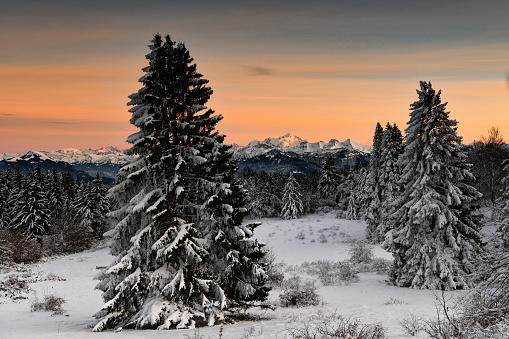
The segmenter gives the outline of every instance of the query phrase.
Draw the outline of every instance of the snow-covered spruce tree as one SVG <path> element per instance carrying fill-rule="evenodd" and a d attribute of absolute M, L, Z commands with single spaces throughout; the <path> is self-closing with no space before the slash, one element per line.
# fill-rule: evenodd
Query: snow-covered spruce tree
<path fill-rule="evenodd" d="M 98 173 L 97 173 L 92 183 L 85 183 L 81 186 L 76 199 L 74 208 L 81 225 L 89 229 L 95 237 L 101 239 L 105 230 L 106 216 L 109 210 L 109 202 L 107 198 L 106 190 Z"/>
<path fill-rule="evenodd" d="M 117 259 L 106 271 L 98 288 L 103 290 L 104 306 L 96 316 L 99 320 L 93 331 L 116 327 L 155 328 L 163 329 L 193 326 L 197 320 L 211 325 L 252 302 L 265 300 L 269 289 L 265 284 L 264 245 L 250 239 L 257 224 L 241 225 L 247 210 L 243 207 L 244 189 L 231 181 L 237 168 L 230 160 L 232 153 L 229 146 L 223 145 L 224 136 L 215 131 L 215 126 L 223 118 L 204 106 L 213 92 L 198 72 L 184 43 L 175 43 L 167 35 L 164 40 L 158 33 L 151 41 L 148 66 L 143 69 L 146 74 L 139 80 L 144 85 L 138 92 L 130 95 L 131 121 L 139 130 L 127 139 L 133 145 L 129 153 L 139 155 L 136 161 L 122 168 L 117 185 L 109 190 L 121 207 L 109 214 L 120 221 L 111 233 L 113 237 L 112 250 Z"/>
<path fill-rule="evenodd" d="M 53 168 L 51 173 L 48 177 L 47 184 L 48 182 L 46 193 L 48 202 L 50 209 L 50 224 L 51 232 L 55 233 L 63 229 L 64 227 L 62 218 L 65 201 L 64 193 L 62 188 L 61 181 L 55 168 Z"/>
<path fill-rule="evenodd" d="M 361 204 L 365 209 L 366 213 L 364 217 L 367 223 L 366 232 L 366 236 L 369 242 L 376 243 L 380 241 L 378 234 L 378 226 L 380 222 L 381 207 L 382 201 L 380 184 L 379 180 L 380 174 L 382 147 L 383 136 L 384 134 L 383 129 L 379 123 L 377 123 L 374 134 L 373 145 L 365 183 L 363 188 Z"/>
<path fill-rule="evenodd" d="M 382 141 L 380 160 L 379 177 L 380 203 L 379 210 L 379 221 L 376 227 L 372 234 L 372 241 L 378 243 L 383 242 L 386 234 L 393 226 L 392 216 L 394 212 L 394 200 L 399 195 L 400 191 L 398 184 L 400 177 L 400 169 L 397 162 L 399 157 L 403 152 L 404 148 L 403 143 L 403 138 L 401 132 L 396 124 L 392 125 L 387 123 L 383 136 Z"/>
<path fill-rule="evenodd" d="M 302 197 L 299 189 L 299 185 L 296 180 L 292 172 L 290 174 L 284 188 L 283 196 L 282 200 L 283 204 L 280 216 L 283 219 L 296 219 L 303 214 L 303 210 Z"/>
<path fill-rule="evenodd" d="M 411 105 L 410 119 L 406 131 L 406 145 L 404 153 L 399 158 L 402 174 L 400 181 L 402 188 L 400 196 L 395 202 L 397 209 L 394 215 L 394 229 L 388 233 L 383 247 L 392 252 L 394 260 L 390 275 L 390 281 L 395 285 L 404 287 L 453 290 L 469 287 L 471 283 L 466 276 L 472 269 L 472 261 L 479 248 L 480 236 L 478 232 L 478 220 L 473 214 L 480 195 L 470 184 L 474 179 L 470 171 L 470 165 L 466 163 L 466 153 L 461 142 L 462 138 L 456 134 L 457 121 L 449 119 L 449 112 L 445 111 L 446 103 L 441 103 L 440 92 L 436 93 L 429 82 L 420 82 L 419 99 Z"/>
<path fill-rule="evenodd" d="M 7 170 L 6 172 L 0 172 L 0 230 L 8 228 L 10 216 L 10 207 L 8 203 L 9 197 L 11 193 L 12 189 L 11 182 L 11 171 Z"/>
<path fill-rule="evenodd" d="M 504 187 L 502 191 L 502 196 L 499 198 L 498 203 L 501 208 L 503 217 L 503 221 L 498 230 L 501 234 L 505 246 L 509 249 L 509 175 L 503 178 L 502 183 Z M 504 165 L 505 165 L 504 170 L 509 173 L 509 160 L 505 160 Z"/>
<path fill-rule="evenodd" d="M 17 190 L 15 194 L 12 196 L 13 200 L 12 216 L 10 222 L 9 227 L 12 231 L 26 235 L 28 237 L 32 237 L 46 233 L 49 228 L 50 215 L 46 193 L 43 188 L 45 185 L 45 179 L 41 171 L 39 164 L 37 163 L 36 168 L 25 176 L 23 176 L 21 189 Z"/>
<path fill-rule="evenodd" d="M 322 168 L 320 172 L 319 187 L 321 198 L 331 200 L 335 205 L 336 201 L 338 190 L 338 186 L 340 182 L 341 178 L 341 173 L 339 169 L 336 165 L 331 153 L 325 157 L 323 163 Z"/>

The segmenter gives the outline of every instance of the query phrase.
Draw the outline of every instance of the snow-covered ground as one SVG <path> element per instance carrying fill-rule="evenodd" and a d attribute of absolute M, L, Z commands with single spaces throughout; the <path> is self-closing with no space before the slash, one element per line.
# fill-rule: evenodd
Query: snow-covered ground
<path fill-rule="evenodd" d="M 319 215 L 309 215 L 296 220 L 262 219 L 263 224 L 256 229 L 255 235 L 275 253 L 276 261 L 287 264 L 284 276 L 301 275 L 304 280 L 314 279 L 322 300 L 319 306 L 296 308 L 286 308 L 278 307 L 275 311 L 254 309 L 249 312 L 265 320 L 240 322 L 232 325 L 223 325 L 221 338 L 289 338 L 287 329 L 299 328 L 309 321 L 325 321 L 334 314 L 357 318 L 363 323 L 380 322 L 387 330 L 388 338 L 413 338 L 405 334 L 398 321 L 413 315 L 424 318 L 433 318 L 435 314 L 435 295 L 437 291 L 407 289 L 390 286 L 385 282 L 386 276 L 373 273 L 360 273 L 358 282 L 334 286 L 323 286 L 316 277 L 307 275 L 297 268 L 303 263 L 320 260 L 343 261 L 350 257 L 349 250 L 353 241 L 365 238 L 365 222 L 335 219 L 334 213 Z M 112 260 L 107 248 L 51 259 L 28 268 L 43 281 L 29 284 L 33 291 L 25 296 L 29 298 L 14 301 L 0 296 L 0 338 L 85 338 L 94 337 L 107 339 L 112 338 L 182 338 L 203 339 L 220 337 L 220 326 L 200 328 L 199 333 L 193 329 L 164 331 L 150 330 L 123 330 L 119 332 L 108 331 L 100 333 L 91 333 L 91 327 L 96 323 L 92 315 L 102 307 L 101 292 L 93 289 L 97 282 L 93 278 L 98 272 L 97 267 L 108 265 Z M 51 293 L 66 299 L 64 315 L 53 315 L 49 312 L 31 312 L 30 306 L 36 297 L 40 300 Z M 375 257 L 391 259 L 391 255 L 377 246 L 372 246 Z M 270 299 L 276 304 L 281 288 L 271 291 Z M 46 280 L 50 273 L 65 280 Z M 1 280 L 15 272 L 0 272 Z M 425 338 L 425 332 L 420 332 L 416 338 Z M 447 297 L 455 295 L 462 292 L 448 292 Z"/>

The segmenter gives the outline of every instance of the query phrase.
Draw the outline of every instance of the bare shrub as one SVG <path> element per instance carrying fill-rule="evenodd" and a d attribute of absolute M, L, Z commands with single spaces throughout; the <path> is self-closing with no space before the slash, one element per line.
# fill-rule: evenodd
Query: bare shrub
<path fill-rule="evenodd" d="M 302 283 L 301 278 L 297 276 L 296 276 L 284 281 L 283 284 L 284 291 L 280 294 L 279 298 L 279 302 L 282 307 L 299 306 L 297 307 L 310 306 L 315 306 L 319 304 L 321 299 L 316 290 L 317 289 L 313 282 Z"/>
<path fill-rule="evenodd" d="M 374 256 L 371 248 L 366 242 L 362 241 L 355 241 L 351 246 L 349 250 L 350 257 L 350 261 L 357 264 L 360 263 L 371 263 L 373 260 Z"/>
<path fill-rule="evenodd" d="M 64 299 L 53 294 L 44 296 L 43 301 L 39 301 L 36 297 L 33 301 L 31 305 L 31 312 L 39 311 L 43 311 L 52 312 L 56 315 L 62 315 L 65 311 L 62 306 L 67 302 Z"/>
<path fill-rule="evenodd" d="M 92 232 L 87 228 L 78 226 L 73 228 L 69 229 L 63 233 L 63 242 L 62 249 L 64 253 L 77 253 L 85 250 L 90 249 L 93 243 L 94 239 Z"/>
<path fill-rule="evenodd" d="M 358 281 L 359 279 L 354 268 L 351 264 L 338 261 L 339 262 L 334 262 L 327 260 L 320 260 L 318 261 L 310 262 L 306 262 L 302 264 L 302 266 L 306 272 L 308 274 L 317 276 L 323 285 L 337 285 L 346 284 Z"/>
<path fill-rule="evenodd" d="M 398 322 L 403 329 L 406 334 L 412 336 L 416 336 L 419 332 L 423 330 L 423 322 L 422 318 L 418 317 L 411 313 L 409 318 L 404 318 L 402 321 L 398 320 Z"/>
<path fill-rule="evenodd" d="M 371 339 L 382 339 L 387 338 L 385 330 L 380 323 L 372 324 L 362 324 L 359 319 L 347 318 L 337 315 L 335 320 L 317 324 L 307 323 L 299 328 L 291 328 L 286 330 L 285 338 L 300 339 L 331 338 Z"/>
<path fill-rule="evenodd" d="M 19 263 L 24 263 L 26 264 L 36 262 L 40 259 L 42 255 L 41 246 L 33 239 L 28 238 L 20 234 L 4 230 L 0 232 L 0 264 Z"/>
<path fill-rule="evenodd" d="M 407 304 L 404 301 L 396 298 L 395 298 L 392 297 L 383 304 L 388 305 L 398 305 Z"/>
<path fill-rule="evenodd" d="M 300 240 L 304 240 L 305 238 L 305 233 L 304 235 L 303 231 L 300 231 L 296 236 L 296 238 Z"/>

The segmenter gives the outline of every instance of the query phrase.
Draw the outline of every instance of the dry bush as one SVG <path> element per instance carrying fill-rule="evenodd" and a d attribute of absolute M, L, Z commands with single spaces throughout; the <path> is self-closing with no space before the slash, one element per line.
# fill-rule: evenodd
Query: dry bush
<path fill-rule="evenodd" d="M 301 278 L 297 276 L 295 276 L 287 280 L 283 281 L 283 287 L 284 291 L 280 294 L 279 298 L 279 302 L 282 307 L 286 307 L 295 306 L 299 307 L 308 306 L 315 306 L 319 304 L 321 299 L 316 290 L 316 286 L 311 282 L 302 283 Z"/>
<path fill-rule="evenodd" d="M 372 324 L 362 324 L 359 319 L 347 318 L 341 316 L 337 316 L 332 320 L 328 320 L 318 324 L 306 323 L 301 328 L 291 328 L 286 330 L 285 338 L 299 339 L 334 338 L 365 339 L 383 339 L 387 338 L 385 330 L 380 323 Z"/>
<path fill-rule="evenodd" d="M 42 253 L 41 246 L 33 239 L 28 238 L 20 234 L 4 230 L 0 232 L 0 264 L 21 263 L 26 264 L 36 262 L 41 259 Z"/>
<path fill-rule="evenodd" d="M 373 261 L 374 257 L 371 247 L 365 242 L 363 241 L 355 241 L 351 246 L 349 250 L 350 257 L 350 261 L 356 264 L 363 263 L 370 263 Z"/>
<path fill-rule="evenodd" d="M 62 306 L 67 302 L 64 299 L 53 294 L 44 296 L 43 301 L 39 301 L 36 297 L 31 306 L 31 312 L 39 311 L 43 311 L 52 312 L 56 315 L 62 315 L 65 311 Z"/>
<path fill-rule="evenodd" d="M 418 333 L 424 329 L 423 322 L 422 318 L 418 317 L 411 313 L 409 318 L 404 318 L 402 321 L 398 320 L 398 322 L 403 329 L 406 334 L 412 336 L 416 336 L 417 334 Z"/>
<path fill-rule="evenodd" d="M 310 262 L 306 262 L 302 264 L 302 266 L 306 273 L 312 275 L 316 275 L 319 279 L 323 285 L 335 285 L 348 284 L 352 282 L 357 282 L 359 279 L 354 268 L 351 264 L 338 261 L 339 262 L 334 262 L 327 260 L 320 260 L 318 261 Z"/>
<path fill-rule="evenodd" d="M 63 233 L 63 241 L 62 248 L 63 252 L 68 254 L 73 253 L 77 253 L 85 250 L 90 249 L 94 241 L 93 233 L 87 228 L 83 227 L 74 227 L 76 228 L 69 229 Z"/>

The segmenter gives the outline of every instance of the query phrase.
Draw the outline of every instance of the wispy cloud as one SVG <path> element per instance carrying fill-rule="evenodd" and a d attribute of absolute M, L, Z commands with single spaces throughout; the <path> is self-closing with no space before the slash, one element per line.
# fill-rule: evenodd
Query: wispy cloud
<path fill-rule="evenodd" d="M 251 75 L 256 76 L 271 76 L 275 74 L 274 70 L 270 68 L 252 65 L 240 65 L 241 68 L 246 71 Z"/>
<path fill-rule="evenodd" d="M 0 113 L 0 116 L 11 117 L 17 116 L 16 114 L 6 113 Z"/>

